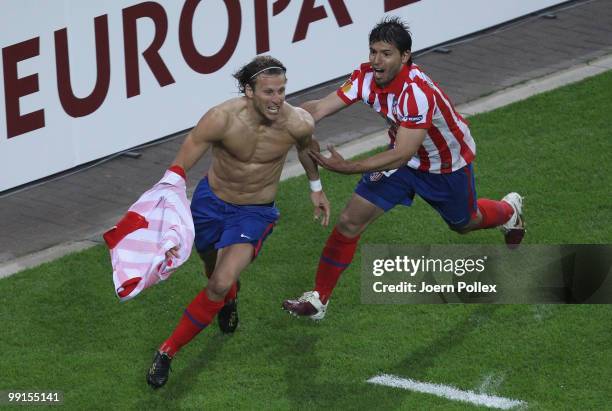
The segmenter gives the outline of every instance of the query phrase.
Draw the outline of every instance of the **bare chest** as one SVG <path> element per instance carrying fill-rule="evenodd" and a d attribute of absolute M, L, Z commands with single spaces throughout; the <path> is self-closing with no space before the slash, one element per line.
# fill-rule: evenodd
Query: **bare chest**
<path fill-rule="evenodd" d="M 222 143 L 218 144 L 217 149 L 224 151 L 239 161 L 245 163 L 267 163 L 284 157 L 289 150 L 294 145 L 294 141 L 290 134 L 285 129 L 268 127 L 263 127 L 256 129 L 242 124 L 231 128 Z"/>

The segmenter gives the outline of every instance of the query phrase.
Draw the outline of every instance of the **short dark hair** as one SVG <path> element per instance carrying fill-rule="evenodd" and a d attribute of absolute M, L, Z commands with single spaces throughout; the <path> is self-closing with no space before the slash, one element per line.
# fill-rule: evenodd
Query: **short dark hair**
<path fill-rule="evenodd" d="M 248 85 L 254 90 L 255 83 L 258 76 L 262 73 L 277 75 L 278 74 L 286 74 L 286 68 L 279 60 L 267 55 L 255 57 L 252 61 L 242 67 L 233 74 L 233 77 L 237 80 L 240 93 L 245 93 L 246 84 Z"/>
<path fill-rule="evenodd" d="M 401 53 L 407 52 L 411 52 L 412 42 L 411 34 L 407 25 L 397 15 L 385 18 L 376 25 L 369 34 L 369 42 L 370 44 L 381 41 L 394 45 Z M 407 63 L 411 64 L 411 60 Z"/>

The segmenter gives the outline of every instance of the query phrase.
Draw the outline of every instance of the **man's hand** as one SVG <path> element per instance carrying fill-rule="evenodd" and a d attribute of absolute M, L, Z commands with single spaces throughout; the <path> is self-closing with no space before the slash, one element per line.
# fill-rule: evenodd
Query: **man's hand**
<path fill-rule="evenodd" d="M 320 191 L 312 192 L 311 191 L 310 195 L 312 202 L 314 206 L 314 220 L 318 220 L 321 219 L 321 226 L 328 226 L 330 218 L 331 211 L 330 204 L 323 190 Z"/>
<path fill-rule="evenodd" d="M 178 258 L 179 256 L 178 252 L 179 246 L 176 246 L 166 251 L 165 256 L 166 256 L 166 260 L 170 260 L 172 257 Z"/>
<path fill-rule="evenodd" d="M 319 152 L 314 151 L 310 150 L 309 154 L 317 164 L 331 171 L 343 174 L 351 174 L 355 173 L 352 162 L 344 159 L 335 149 L 333 145 L 328 145 L 328 149 L 331 154 L 332 155 L 328 158 L 324 156 Z"/>

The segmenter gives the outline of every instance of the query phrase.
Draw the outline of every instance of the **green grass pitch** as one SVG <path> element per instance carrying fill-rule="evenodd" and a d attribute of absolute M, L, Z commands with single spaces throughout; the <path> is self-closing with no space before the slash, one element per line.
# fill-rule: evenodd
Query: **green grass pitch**
<path fill-rule="evenodd" d="M 478 407 L 429 395 L 367 384 L 365 380 L 382 372 L 526 401 L 529 409 L 609 409 L 612 399 L 612 305 L 363 305 L 360 300 L 360 254 L 344 274 L 330 303 L 327 318 L 319 324 L 290 317 L 280 309 L 282 299 L 297 296 L 312 286 L 317 259 L 331 228 L 325 229 L 312 222 L 307 183 L 302 176 L 282 183 L 277 203 L 283 216 L 257 261 L 243 274 L 239 308 L 241 323 L 235 336 L 222 336 L 214 322 L 176 357 L 167 387 L 153 392 L 145 383 L 145 374 L 156 348 L 173 329 L 186 305 L 204 285 L 196 253 L 171 279 L 148 290 L 131 302 L 119 304 L 114 294 L 107 250 L 101 246 L 71 255 L 0 281 L 0 371 L 0 390 L 63 390 L 65 409 L 341 409 L 390 410 L 473 409 Z M 602 75 L 469 119 L 477 144 L 476 183 L 479 196 L 499 198 L 509 191 L 518 191 L 526 197 L 527 244 L 612 243 L 611 163 L 612 141 L 612 71 Z M 489 230 L 460 236 L 448 230 L 440 217 L 420 199 L 411 208 L 399 207 L 376 222 L 363 237 L 360 244 L 497 244 L 503 241 L 499 231 Z M 324 187 L 333 204 L 334 222 L 359 178 L 323 173 Z"/>

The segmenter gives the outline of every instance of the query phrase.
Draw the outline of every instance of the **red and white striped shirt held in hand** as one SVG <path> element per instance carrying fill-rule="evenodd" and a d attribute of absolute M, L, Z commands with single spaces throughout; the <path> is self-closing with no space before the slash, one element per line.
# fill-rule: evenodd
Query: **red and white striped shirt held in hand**
<path fill-rule="evenodd" d="M 190 257 L 195 235 L 193 221 L 186 193 L 185 172 L 179 167 L 173 165 L 165 174 L 162 179 L 146 192 L 131 206 L 126 214 L 117 224 L 102 235 L 110 250 L 115 290 L 121 301 L 126 301 L 136 296 L 143 290 L 167 278 Z M 178 247 L 178 257 L 166 257 L 166 252 L 174 247 Z"/>

